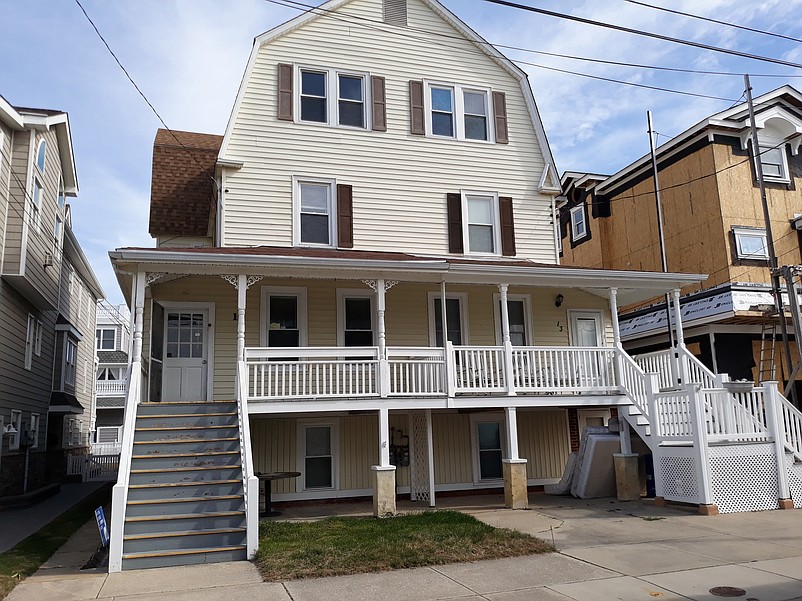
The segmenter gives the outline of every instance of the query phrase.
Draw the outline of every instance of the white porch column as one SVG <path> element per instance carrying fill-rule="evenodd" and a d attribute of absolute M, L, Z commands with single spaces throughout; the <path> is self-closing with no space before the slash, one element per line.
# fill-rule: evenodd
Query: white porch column
<path fill-rule="evenodd" d="M 248 285 L 246 274 L 239 274 L 237 277 L 237 332 L 237 360 L 242 362 L 245 358 L 245 321 L 246 301 Z"/>
<path fill-rule="evenodd" d="M 505 380 L 508 396 L 516 396 L 514 378 L 514 371 L 513 350 L 511 342 L 509 322 L 508 299 L 508 284 L 498 284 L 500 295 L 502 330 L 502 342 L 504 349 L 504 366 Z"/>
<path fill-rule="evenodd" d="M 609 300 L 611 312 L 611 316 L 613 331 L 614 344 L 617 348 L 621 348 L 620 326 L 619 324 L 618 313 L 617 288 L 610 288 L 609 293 Z"/>
<path fill-rule="evenodd" d="M 134 321 L 132 352 L 131 361 L 134 363 L 142 361 L 143 331 L 144 305 L 145 299 L 146 273 L 140 270 L 136 275 L 135 279 L 134 290 L 135 294 L 134 299 L 134 313 L 133 317 Z M 136 374 L 131 374 L 132 379 Z"/>
<path fill-rule="evenodd" d="M 507 438 L 507 458 L 502 460 L 504 483 L 505 507 L 513 509 L 528 509 L 528 499 L 527 476 L 526 472 L 527 460 L 519 457 L 517 422 L 517 411 L 515 407 L 506 407 L 505 411 Z"/>
<path fill-rule="evenodd" d="M 374 516 L 379 517 L 396 514 L 396 467 L 390 463 L 390 445 L 389 412 L 386 408 L 378 409 L 379 427 L 379 465 L 372 466 L 373 494 L 373 508 Z"/>
<path fill-rule="evenodd" d="M 677 346 L 685 346 L 683 327 L 682 322 L 680 300 L 680 289 L 672 289 L 672 302 L 675 316 L 674 321 L 675 323 Z"/>
<path fill-rule="evenodd" d="M 386 299 L 385 279 L 379 279 L 376 283 L 377 307 L 377 329 L 378 337 L 379 359 L 386 359 L 386 328 L 385 321 Z"/>

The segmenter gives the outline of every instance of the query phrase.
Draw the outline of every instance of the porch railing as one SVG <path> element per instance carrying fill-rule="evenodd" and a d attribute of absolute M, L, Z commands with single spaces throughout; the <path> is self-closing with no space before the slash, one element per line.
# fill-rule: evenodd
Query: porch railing
<path fill-rule="evenodd" d="M 704 388 L 714 388 L 717 384 L 716 375 L 685 347 L 681 346 L 676 349 L 669 349 L 635 355 L 634 359 L 644 372 L 658 374 L 660 390 L 665 390 L 677 388 L 681 382 L 699 384 Z"/>
<path fill-rule="evenodd" d="M 623 394 L 618 355 L 622 352 L 612 347 L 556 347 L 454 346 L 449 343 L 445 349 L 437 347 L 387 347 L 383 358 L 378 347 L 277 347 L 245 349 L 248 374 L 247 399 L 252 402 L 281 400 L 431 396 L 438 397 L 472 394 L 514 395 L 519 393 L 550 394 L 596 393 L 601 394 Z"/>
<path fill-rule="evenodd" d="M 128 384 L 127 380 L 96 380 L 95 384 L 96 388 L 96 392 L 98 396 L 125 396 L 127 390 Z"/>

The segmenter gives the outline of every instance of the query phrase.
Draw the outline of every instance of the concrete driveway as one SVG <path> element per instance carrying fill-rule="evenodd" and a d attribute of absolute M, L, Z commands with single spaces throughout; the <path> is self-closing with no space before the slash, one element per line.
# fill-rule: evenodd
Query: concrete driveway
<path fill-rule="evenodd" d="M 439 499 L 437 507 L 463 510 L 494 526 L 514 528 L 554 542 L 559 552 L 554 554 L 348 576 L 264 584 L 255 568 L 246 562 L 135 571 L 113 574 L 81 572 L 69 564 L 81 554 L 76 552 L 82 537 L 94 543 L 95 532 L 87 525 L 35 575 L 17 586 L 7 601 L 85 601 L 91 599 L 126 601 L 237 601 L 241 600 L 294 601 L 424 601 L 448 599 L 505 601 L 602 600 L 717 600 L 725 597 L 764 601 L 802 600 L 802 510 L 778 511 L 705 517 L 677 507 L 656 508 L 645 502 L 619 502 L 608 499 L 588 501 L 532 494 L 530 511 L 504 511 L 499 495 Z M 286 508 L 283 519 L 314 519 L 322 514 L 360 514 L 370 510 L 365 504 Z"/>

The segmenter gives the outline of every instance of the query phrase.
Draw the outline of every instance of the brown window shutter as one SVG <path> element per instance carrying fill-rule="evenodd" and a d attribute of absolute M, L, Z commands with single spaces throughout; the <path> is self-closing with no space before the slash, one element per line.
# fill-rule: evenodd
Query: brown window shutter
<path fill-rule="evenodd" d="M 457 193 L 447 193 L 447 216 L 448 224 L 449 252 L 456 254 L 464 254 L 462 215 L 462 205 L 461 194 Z"/>
<path fill-rule="evenodd" d="M 373 131 L 387 132 L 386 98 L 385 78 L 378 76 L 371 76 L 372 115 L 372 127 Z"/>
<path fill-rule="evenodd" d="M 409 82 L 411 134 L 421 135 L 425 135 L 425 121 L 424 98 L 424 91 L 423 82 L 413 80 Z"/>
<path fill-rule="evenodd" d="M 337 212 L 338 248 L 353 248 L 353 214 L 352 191 L 352 185 L 337 184 Z"/>
<path fill-rule="evenodd" d="M 282 120 L 293 121 L 293 66 L 290 64 L 278 64 L 278 119 Z"/>
<path fill-rule="evenodd" d="M 509 144 L 507 111 L 506 102 L 506 95 L 502 92 L 493 92 L 493 101 L 494 115 L 496 142 L 500 144 Z"/>
<path fill-rule="evenodd" d="M 499 197 L 499 214 L 501 229 L 501 248 L 503 256 L 516 256 L 516 251 L 513 212 L 513 199 L 510 197 Z"/>

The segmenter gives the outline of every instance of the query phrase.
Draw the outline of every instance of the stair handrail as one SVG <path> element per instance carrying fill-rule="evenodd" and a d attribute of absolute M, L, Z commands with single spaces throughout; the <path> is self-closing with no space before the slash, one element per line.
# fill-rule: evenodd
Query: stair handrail
<path fill-rule="evenodd" d="M 252 559 L 258 549 L 259 531 L 259 481 L 254 472 L 248 409 L 248 393 L 249 375 L 247 363 L 243 358 L 237 362 L 236 402 L 238 415 L 239 431 L 239 440 L 241 459 L 244 499 L 246 515 L 246 542 L 248 559 Z"/>
<path fill-rule="evenodd" d="M 715 373 L 711 370 L 682 344 L 677 347 L 680 358 L 686 360 L 688 378 L 690 382 L 700 384 L 703 389 L 716 388 L 716 384 L 717 378 Z M 699 381 L 697 382 L 694 376 L 699 376 Z"/>
<path fill-rule="evenodd" d="M 142 366 L 141 361 L 134 361 L 128 369 L 127 374 L 128 387 L 125 404 L 125 410 L 117 480 L 112 490 L 110 543 L 109 550 L 109 573 L 122 571 L 123 539 L 126 509 L 137 411 L 140 400 L 142 388 Z"/>
<path fill-rule="evenodd" d="M 783 430 L 785 448 L 792 453 L 797 461 L 802 461 L 802 412 L 797 408 L 786 398 L 779 391 L 776 398 L 779 402 L 779 420 Z"/>
<path fill-rule="evenodd" d="M 616 348 L 620 363 L 619 371 L 621 380 L 619 384 L 624 390 L 637 409 L 645 416 L 649 417 L 649 392 L 648 377 L 646 373 L 632 357 L 621 348 Z"/>

